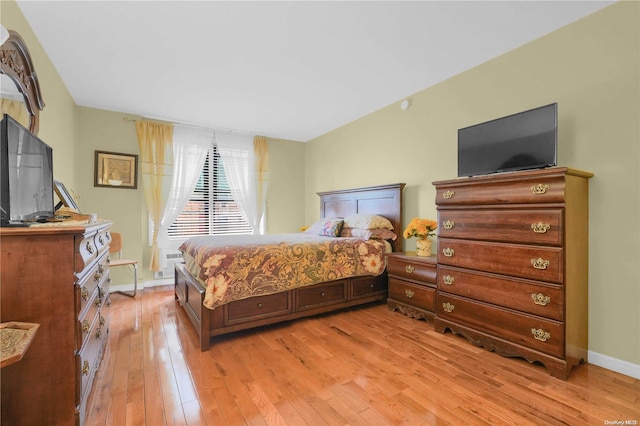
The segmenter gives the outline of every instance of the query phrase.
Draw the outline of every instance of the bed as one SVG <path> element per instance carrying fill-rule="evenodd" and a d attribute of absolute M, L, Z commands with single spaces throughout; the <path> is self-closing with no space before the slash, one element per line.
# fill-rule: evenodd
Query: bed
<path fill-rule="evenodd" d="M 211 285 L 207 286 L 203 281 L 202 275 L 194 270 L 188 250 L 183 248 L 187 263 L 176 263 L 175 286 L 175 298 L 184 309 L 199 336 L 201 351 L 207 351 L 215 336 L 338 310 L 374 302 L 387 301 L 387 277 L 382 264 L 381 273 L 334 279 L 331 274 L 323 276 L 326 281 L 300 286 L 291 283 L 282 291 L 261 294 L 227 302 L 212 294 Z M 348 217 L 354 215 L 378 215 L 388 219 L 399 238 L 389 242 L 388 251 L 402 251 L 402 233 L 403 183 L 369 187 L 325 192 L 320 192 L 320 218 Z M 375 245 L 370 245 L 368 250 L 374 250 Z M 194 251 L 191 257 L 198 257 Z M 197 246 L 197 241 L 189 243 Z"/>

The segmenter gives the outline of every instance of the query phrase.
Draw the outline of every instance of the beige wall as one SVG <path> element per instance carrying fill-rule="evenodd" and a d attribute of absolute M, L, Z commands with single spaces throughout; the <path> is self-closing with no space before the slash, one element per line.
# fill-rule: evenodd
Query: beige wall
<path fill-rule="evenodd" d="M 412 96 L 412 106 L 404 111 L 394 104 L 307 143 L 306 162 L 306 218 L 309 223 L 318 217 L 318 201 L 314 195 L 315 191 L 386 183 L 405 182 L 405 222 L 413 216 L 436 218 L 434 181 L 456 177 L 457 172 L 457 129 L 462 127 L 553 102 L 559 104 L 559 165 L 588 170 L 596 175 L 590 182 L 589 347 L 591 351 L 638 365 L 640 360 L 640 273 L 638 266 L 640 255 L 640 67 L 639 2 L 621 2 L 557 31 Z M 414 240 L 409 240 L 406 247 L 415 247 Z"/>

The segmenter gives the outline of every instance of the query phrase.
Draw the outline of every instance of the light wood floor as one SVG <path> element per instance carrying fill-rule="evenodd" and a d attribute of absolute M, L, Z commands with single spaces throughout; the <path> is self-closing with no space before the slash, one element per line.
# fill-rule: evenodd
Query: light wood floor
<path fill-rule="evenodd" d="M 174 300 L 172 286 L 146 289 L 133 300 L 119 294 L 112 294 L 111 327 L 108 347 L 95 383 L 86 425 L 325 425 L 534 424 L 605 425 L 617 421 L 640 424 L 640 381 L 591 365 L 578 366 L 566 382 L 550 377 L 544 367 L 518 359 L 505 358 L 474 346 L 459 336 L 437 333 L 427 324 L 387 310 L 384 304 L 291 322 L 219 338 L 208 352 L 200 352 L 197 337 L 183 310 Z"/>

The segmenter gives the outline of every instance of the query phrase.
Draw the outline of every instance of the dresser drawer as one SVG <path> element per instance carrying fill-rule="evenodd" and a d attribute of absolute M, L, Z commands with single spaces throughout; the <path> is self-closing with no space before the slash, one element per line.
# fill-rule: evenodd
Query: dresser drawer
<path fill-rule="evenodd" d="M 547 203 L 564 203 L 565 185 L 565 179 L 563 175 L 519 178 L 515 175 L 506 174 L 502 176 L 492 176 L 492 179 L 474 178 L 467 181 L 456 181 L 449 184 L 438 185 L 436 192 L 436 205 L 451 205 L 524 204 Z"/>
<path fill-rule="evenodd" d="M 76 350 L 80 350 L 88 339 L 92 330 L 92 326 L 98 316 L 101 305 L 100 292 L 95 290 L 87 305 L 87 309 L 81 312 L 76 321 L 76 335 L 77 339 L 76 344 Z"/>
<path fill-rule="evenodd" d="M 346 302 L 347 298 L 347 280 L 341 280 L 330 283 L 304 287 L 297 290 L 297 297 L 296 310 L 300 311 L 326 305 L 337 303 Z"/>
<path fill-rule="evenodd" d="M 107 335 L 103 335 L 103 331 L 99 317 L 96 317 L 91 327 L 87 341 L 85 345 L 77 355 L 76 376 L 76 382 L 78 386 L 76 397 L 76 405 L 79 405 L 81 401 L 90 388 L 90 384 L 100 363 L 100 357 L 103 345 L 103 339 Z"/>
<path fill-rule="evenodd" d="M 78 282 L 75 288 L 76 313 L 76 317 L 80 317 L 87 310 L 90 303 L 95 303 L 96 299 L 97 290 L 102 278 L 98 271 L 98 264 L 95 264 L 88 272 L 81 281 Z"/>
<path fill-rule="evenodd" d="M 98 231 L 94 238 L 94 244 L 98 252 L 98 256 L 103 253 L 108 251 L 109 245 L 111 241 L 111 237 L 110 230 L 106 229 L 101 229 L 103 230 Z"/>
<path fill-rule="evenodd" d="M 351 278 L 351 299 L 357 299 L 387 292 L 387 278 L 385 274 L 375 277 L 367 277 Z"/>
<path fill-rule="evenodd" d="M 405 281 L 393 278 L 389 278 L 389 298 L 402 303 L 427 310 L 431 312 L 435 312 L 436 289 L 428 286 L 418 285 Z"/>
<path fill-rule="evenodd" d="M 444 209 L 438 211 L 438 236 L 443 237 L 531 244 L 556 245 L 563 245 L 563 209 L 522 210 L 486 209 L 462 210 L 448 210 Z"/>
<path fill-rule="evenodd" d="M 563 310 L 564 306 L 564 292 L 562 286 L 515 278 L 511 278 L 500 275 L 478 272 L 474 272 L 446 266 L 438 266 L 438 290 L 501 306 L 560 321 L 564 320 Z"/>
<path fill-rule="evenodd" d="M 558 283 L 563 283 L 564 275 L 564 253 L 563 248 L 538 246 L 531 246 L 502 243 L 496 243 L 440 238 L 438 250 L 438 264 L 455 266 L 537 280 Z"/>
<path fill-rule="evenodd" d="M 224 325 L 231 325 L 284 314 L 291 312 L 288 292 L 280 293 L 249 298 L 232 302 L 224 306 L 225 318 Z M 193 294 L 188 295 L 189 300 L 193 300 L 198 304 L 200 299 Z"/>
<path fill-rule="evenodd" d="M 400 257 L 388 256 L 387 272 L 388 276 L 392 277 L 405 279 L 417 282 L 426 283 L 436 283 L 436 278 L 437 270 L 434 263 L 422 263 L 419 257 L 415 256 L 408 256 Z"/>
<path fill-rule="evenodd" d="M 564 327 L 562 323 L 530 315 L 518 313 L 510 310 L 499 308 L 495 306 L 451 295 L 443 292 L 438 292 L 437 315 L 444 319 L 459 323 L 523 346 L 557 357 L 564 357 Z"/>
<path fill-rule="evenodd" d="M 98 250 L 95 244 L 95 233 L 89 233 L 81 236 L 76 236 L 75 241 L 76 247 L 75 251 L 74 268 L 76 274 L 81 275 L 86 268 L 98 257 Z"/>

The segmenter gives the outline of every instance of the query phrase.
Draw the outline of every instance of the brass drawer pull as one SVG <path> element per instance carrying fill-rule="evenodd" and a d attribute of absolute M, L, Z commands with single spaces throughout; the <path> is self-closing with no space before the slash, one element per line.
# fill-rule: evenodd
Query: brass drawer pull
<path fill-rule="evenodd" d="M 547 184 L 536 184 L 538 185 L 533 185 L 531 188 L 531 192 L 536 195 L 545 195 L 550 188 L 551 187 Z"/>
<path fill-rule="evenodd" d="M 99 281 L 101 277 L 101 275 L 97 270 L 94 275 L 94 281 Z"/>
<path fill-rule="evenodd" d="M 105 245 L 103 238 L 103 237 L 101 234 L 98 239 L 98 240 L 100 244 L 101 245 Z"/>
<path fill-rule="evenodd" d="M 87 242 L 86 245 L 86 249 L 88 252 L 88 253 L 92 254 L 94 251 L 93 244 L 92 246 L 91 242 Z"/>
<path fill-rule="evenodd" d="M 102 301 L 100 297 L 96 297 L 96 298 L 94 302 L 97 308 L 98 307 L 99 309 L 100 305 L 101 307 Z"/>
<path fill-rule="evenodd" d="M 447 247 L 442 250 L 443 255 L 446 257 L 450 257 L 454 256 L 455 252 L 454 249 Z"/>
<path fill-rule="evenodd" d="M 532 328 L 531 331 L 532 334 L 535 339 L 541 341 L 545 342 L 550 339 L 551 335 L 549 332 L 547 332 L 543 331 L 545 330 Z"/>
<path fill-rule="evenodd" d="M 101 340 L 102 336 L 101 328 L 98 328 L 95 334 L 95 338 L 99 340 Z"/>
<path fill-rule="evenodd" d="M 543 234 L 547 232 L 550 229 L 551 225 L 547 223 L 540 222 L 531 224 L 531 228 L 535 233 L 539 233 Z"/>
<path fill-rule="evenodd" d="M 531 259 L 531 263 L 534 268 L 537 269 L 542 270 L 546 270 L 549 265 L 550 265 L 550 261 L 540 258 L 536 258 L 538 259 Z"/>
<path fill-rule="evenodd" d="M 87 287 L 83 287 L 81 290 L 81 296 L 82 300 L 87 301 L 89 296 L 89 292 Z"/>
<path fill-rule="evenodd" d="M 454 191 L 449 190 L 443 193 L 443 198 L 446 199 L 450 199 L 454 197 L 455 193 Z"/>
<path fill-rule="evenodd" d="M 443 306 L 443 310 L 448 313 L 450 313 L 454 310 L 455 306 L 447 302 L 446 302 L 441 306 Z"/>
<path fill-rule="evenodd" d="M 111 258 L 109 254 L 106 259 L 106 263 L 109 264 L 111 263 Z"/>
<path fill-rule="evenodd" d="M 404 269 L 405 269 L 405 272 L 409 274 L 413 273 L 415 269 L 413 265 L 406 265 Z"/>
<path fill-rule="evenodd" d="M 444 275 L 446 276 L 443 276 L 443 283 L 447 285 L 451 285 L 453 284 L 455 280 L 453 276 L 448 275 Z"/>
<path fill-rule="evenodd" d="M 88 361 L 86 359 L 83 363 L 82 372 L 83 375 L 88 375 L 90 371 L 90 365 Z"/>
<path fill-rule="evenodd" d="M 455 222 L 454 221 L 446 220 L 447 221 L 443 222 L 443 228 L 449 230 L 454 228 L 455 224 Z"/>
<path fill-rule="evenodd" d="M 550 296 L 543 295 L 542 293 L 537 293 L 539 294 L 531 294 L 531 297 L 533 301 L 536 305 L 540 305 L 545 306 L 550 303 L 551 299 Z"/>
<path fill-rule="evenodd" d="M 414 292 L 411 290 L 407 289 L 406 291 L 405 289 L 405 295 L 410 299 L 414 296 Z"/>
<path fill-rule="evenodd" d="M 81 328 L 83 333 L 87 333 L 88 332 L 90 328 L 90 324 L 89 323 L 86 319 L 82 321 L 82 325 Z"/>

